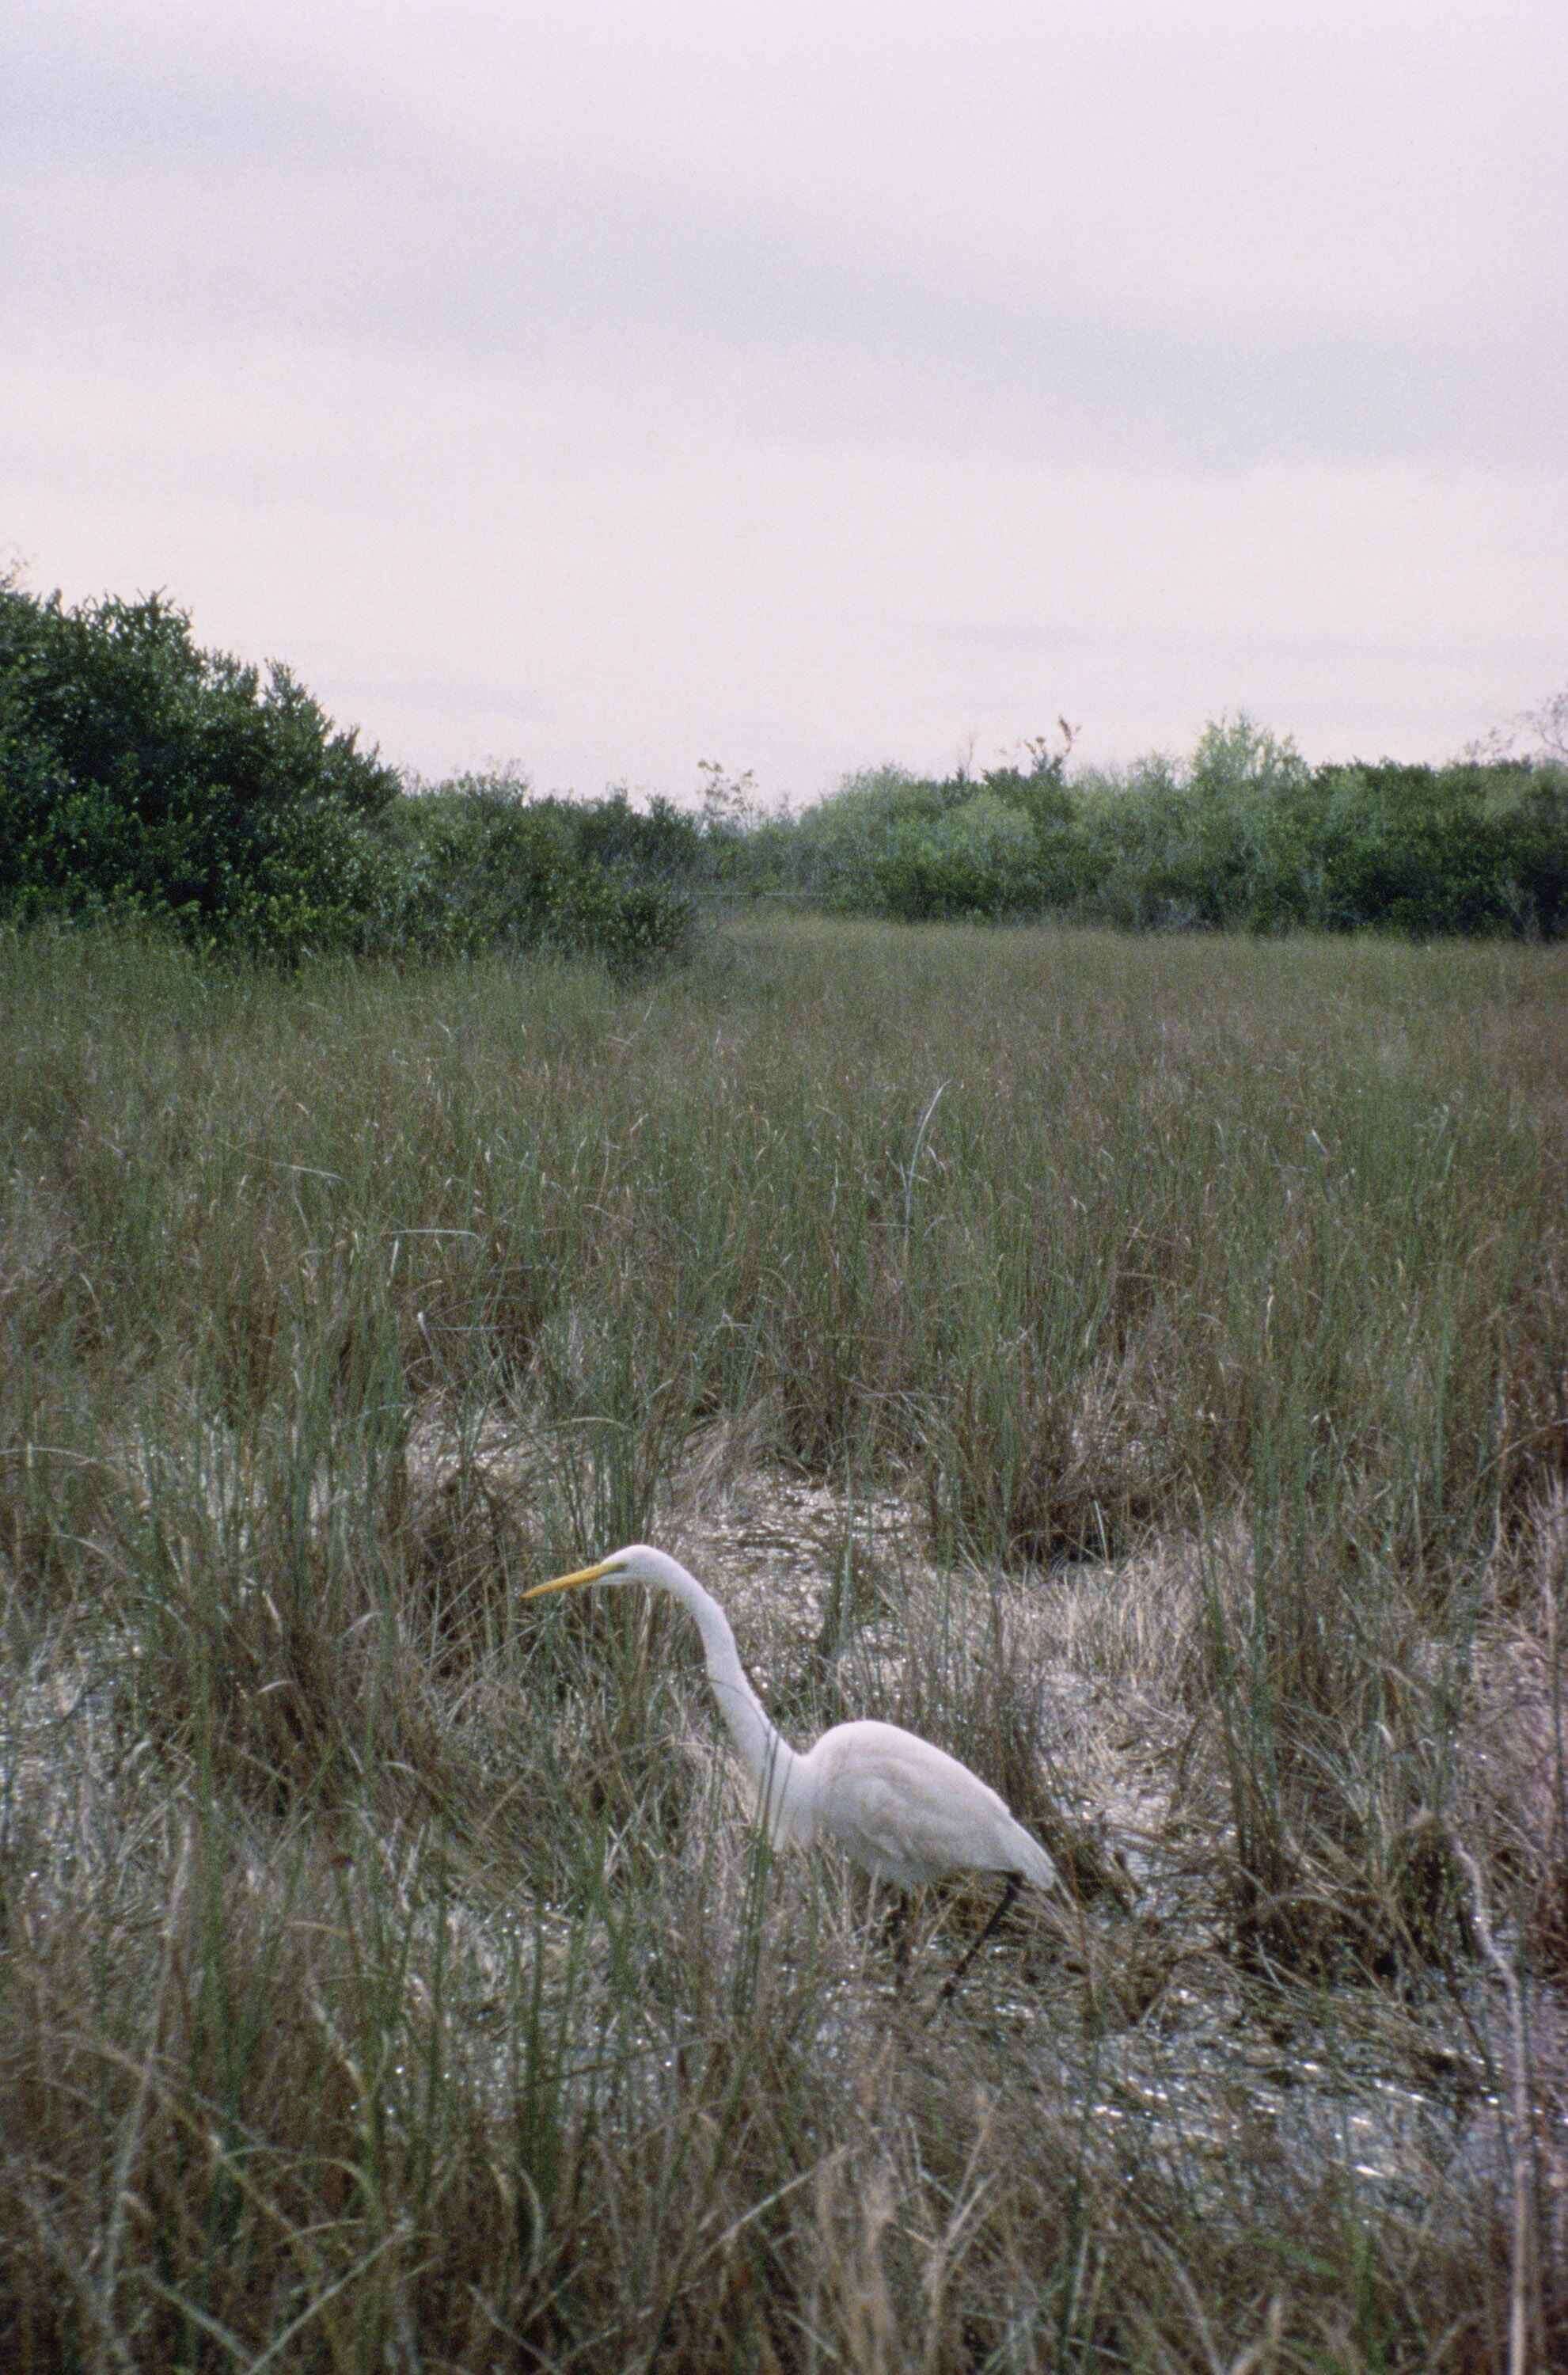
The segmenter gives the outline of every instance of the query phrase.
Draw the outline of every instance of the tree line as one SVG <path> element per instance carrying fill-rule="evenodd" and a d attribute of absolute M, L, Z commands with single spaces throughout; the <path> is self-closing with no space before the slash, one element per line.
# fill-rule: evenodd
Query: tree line
<path fill-rule="evenodd" d="M 1014 763 L 932 778 L 892 765 L 859 772 L 799 813 L 763 810 L 750 779 L 708 763 L 697 809 L 613 789 L 595 800 L 537 796 L 510 770 L 418 785 L 336 725 L 284 664 L 258 668 L 195 644 L 188 613 L 162 595 L 68 606 L 0 579 L 0 920 L 113 917 L 161 924 L 200 948 L 296 960 L 309 951 L 431 959 L 489 949 L 590 951 L 621 970 L 682 952 L 716 901 L 786 895 L 832 911 L 908 920 L 1062 918 L 1128 928 L 1382 929 L 1417 937 L 1479 934 L 1557 938 L 1568 928 L 1568 755 L 1552 748 L 1522 759 L 1501 750 L 1437 766 L 1358 760 L 1318 766 L 1244 715 L 1211 723 L 1186 759 L 1154 754 L 1124 770 L 1068 769 L 1073 735 L 1029 743 Z"/>

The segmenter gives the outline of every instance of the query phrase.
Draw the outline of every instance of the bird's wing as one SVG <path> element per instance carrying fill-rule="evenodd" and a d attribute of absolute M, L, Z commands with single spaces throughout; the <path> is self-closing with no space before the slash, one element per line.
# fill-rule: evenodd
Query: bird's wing
<path fill-rule="evenodd" d="M 877 1875 L 910 1887 L 962 1869 L 1006 1870 L 1020 1867 L 1018 1827 L 1001 1800 L 972 1772 L 939 1749 L 894 1727 L 867 1721 L 842 1727 L 818 1745 L 821 1763 L 820 1824 L 855 1861 Z"/>
<path fill-rule="evenodd" d="M 856 1863 L 878 1877 L 906 1886 L 917 1885 L 930 1875 L 916 1842 L 912 1841 L 908 1801 L 896 1778 L 863 1766 L 837 1775 L 822 1798 L 821 1826 Z"/>

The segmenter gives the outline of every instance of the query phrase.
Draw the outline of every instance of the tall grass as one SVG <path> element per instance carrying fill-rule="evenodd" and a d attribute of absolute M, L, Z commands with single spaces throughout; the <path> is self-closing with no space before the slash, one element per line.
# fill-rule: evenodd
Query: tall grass
<path fill-rule="evenodd" d="M 155 944 L 76 934 L 1 941 L 0 1553 L 7 1704 L 0 1756 L 0 2082 L 5 2089 L 0 2330 L 8 2366 L 423 2365 L 1056 2366 L 1508 2366 L 1511 2320 L 1543 2352 L 1565 2302 L 1550 2208 L 1561 2146 L 1565 1837 L 1560 1672 L 1568 1326 L 1563 1216 L 1566 959 L 1541 950 L 1149 940 L 798 923 L 735 927 L 684 972 L 630 991 L 583 967 L 218 974 Z M 929 2027 L 930 1987 L 894 2005 L 858 1893 L 830 1867 L 760 1862 L 720 1783 L 699 1665 L 671 1610 L 518 1611 L 515 1586 L 638 1535 L 699 1542 L 715 1503 L 783 1473 L 843 1496 L 843 1554 L 805 1626 L 758 1602 L 742 1630 L 799 1732 L 849 1712 L 891 1713 L 968 1756 L 1045 1831 L 1080 1900 L 1058 1929 L 1016 1918 L 989 1979 Z M 1246 2072 L 1293 2055 L 1422 2094 L 1419 2153 L 1372 2176 L 1256 2102 Z M 860 1494 L 907 1502 L 940 1576 L 854 1548 Z"/>

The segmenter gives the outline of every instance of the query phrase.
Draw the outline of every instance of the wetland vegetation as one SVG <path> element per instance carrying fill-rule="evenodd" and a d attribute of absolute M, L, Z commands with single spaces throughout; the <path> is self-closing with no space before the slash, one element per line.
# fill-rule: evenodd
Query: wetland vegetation
<path fill-rule="evenodd" d="M 0 2353 L 7 2368 L 1522 2370 L 1568 2357 L 1568 1873 L 1562 1632 L 1568 1556 L 1568 955 L 1555 946 L 893 924 L 772 912 L 715 925 L 681 967 L 631 980 L 554 953 L 392 967 L 298 954 L 291 971 L 225 965 L 136 930 L 34 928 L 0 938 Z M 696 1648 L 675 1613 L 616 1593 L 594 1606 L 520 1608 L 520 1589 L 636 1537 L 669 1545 L 725 1600 L 770 1711 L 798 1740 L 847 1715 L 885 1714 L 961 1755 L 1040 1832 L 1072 1884 L 1059 1908 L 1019 1907 L 938 2018 L 935 1986 L 994 1892 L 930 1902 L 901 1997 L 861 1891 L 831 1857 L 765 1859 L 739 1822 Z"/>

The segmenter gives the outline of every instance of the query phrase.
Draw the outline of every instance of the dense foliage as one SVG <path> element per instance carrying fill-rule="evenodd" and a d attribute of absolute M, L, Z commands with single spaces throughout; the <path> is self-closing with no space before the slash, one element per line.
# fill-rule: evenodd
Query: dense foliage
<path fill-rule="evenodd" d="M 333 724 L 284 665 L 258 669 L 195 644 L 188 615 L 160 595 L 67 608 L 0 583 L 0 918 L 128 916 L 171 926 L 192 945 L 294 959 L 306 952 L 470 954 L 482 948 L 591 950 L 620 970 L 678 949 L 688 938 L 702 836 L 667 803 L 637 815 L 622 793 L 591 804 L 528 800 L 525 784 L 508 776 L 458 780 L 433 796 L 406 793 L 396 772 Z"/>
<path fill-rule="evenodd" d="M 1031 765 L 933 780 L 886 768 L 855 775 L 797 821 L 792 860 L 797 883 L 837 911 L 916 919 L 1058 915 L 1125 928 L 1390 929 L 1414 937 L 1479 933 L 1559 937 L 1568 927 L 1568 767 L 1505 759 L 1437 766 L 1357 762 L 1310 767 L 1292 746 L 1242 717 L 1209 726 L 1186 764 L 1154 755 L 1122 774 L 1090 771 L 1066 780 L 1065 755 L 1032 746 Z"/>
<path fill-rule="evenodd" d="M 207 947 L 258 946 L 280 952 L 361 941 L 383 892 L 376 821 L 399 793 L 396 774 L 334 727 L 285 666 L 273 664 L 264 683 L 256 669 L 195 645 L 187 615 L 159 594 L 133 603 L 112 598 L 74 609 L 0 586 L 0 912 L 21 920 L 41 913 L 134 915 L 172 923 L 186 939 Z"/>
<path fill-rule="evenodd" d="M 1568 929 L 1568 766 L 1544 727 L 1545 758 L 1492 757 L 1437 766 L 1358 762 L 1317 766 L 1244 715 L 1210 724 L 1185 762 L 1156 753 L 1122 771 L 1067 770 L 1072 743 L 1029 742 L 1014 764 L 933 778 L 890 766 L 857 773 L 802 814 L 763 812 L 750 779 L 707 762 L 696 810 L 613 789 L 597 800 L 538 797 L 510 769 L 415 788 L 330 720 L 284 665 L 259 670 L 193 643 L 189 616 L 160 595 L 68 608 L 0 579 L 0 917 L 131 916 L 170 924 L 191 944 L 294 959 L 310 950 L 430 958 L 537 949 L 592 952 L 622 972 L 686 950 L 701 904 L 771 893 L 847 913 L 906 921 L 1057 916 L 1124 928 L 1384 929 L 1416 938 L 1479 934 L 1557 938 Z"/>
<path fill-rule="evenodd" d="M 390 943 L 411 954 L 473 954 L 484 950 L 593 951 L 619 973 L 681 951 L 690 938 L 703 851 L 696 825 L 667 802 L 655 801 L 646 814 L 634 810 L 623 790 L 592 802 L 531 798 L 525 781 L 508 775 L 474 775 L 399 801 L 387 819 L 388 845 L 395 860 L 385 928 Z"/>

